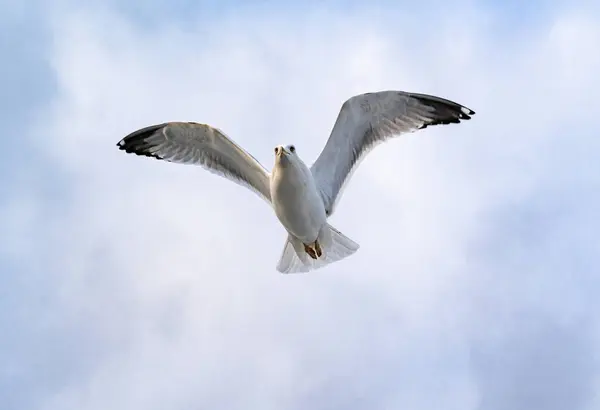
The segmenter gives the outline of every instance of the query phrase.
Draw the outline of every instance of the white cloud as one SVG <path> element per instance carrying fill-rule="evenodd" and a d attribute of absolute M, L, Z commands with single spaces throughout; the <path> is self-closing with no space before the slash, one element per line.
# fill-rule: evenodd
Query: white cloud
<path fill-rule="evenodd" d="M 41 231 L 30 251 L 52 274 L 51 330 L 71 329 L 64 343 L 84 343 L 87 362 L 66 382 L 39 396 L 40 409 L 287 408 L 351 408 L 486 409 L 553 408 L 546 395 L 557 392 L 582 409 L 590 400 L 598 367 L 581 366 L 580 356 L 543 369 L 546 374 L 569 373 L 581 384 L 571 391 L 560 377 L 543 377 L 533 369 L 523 369 L 540 342 L 549 347 L 548 361 L 576 350 L 582 358 L 599 353 L 592 342 L 599 322 L 585 314 L 593 305 L 591 267 L 576 267 L 564 251 L 592 221 L 593 209 L 585 205 L 584 218 L 573 217 L 558 235 L 554 229 L 564 215 L 553 213 L 529 226 L 539 236 L 550 235 L 557 243 L 530 241 L 522 225 L 529 222 L 524 212 L 539 213 L 550 206 L 536 202 L 541 192 L 554 205 L 578 178 L 597 183 L 598 168 L 586 146 L 597 147 L 595 117 L 600 105 L 593 97 L 600 92 L 595 44 L 600 42 L 599 18 L 580 13 L 555 18 L 519 44 L 507 44 L 486 25 L 493 23 L 493 12 L 472 8 L 449 15 L 359 13 L 258 14 L 247 11 L 217 21 L 200 14 L 193 26 L 141 27 L 108 11 L 72 13 L 56 17 L 53 62 L 59 92 L 34 131 L 36 145 L 66 174 L 67 195 L 52 218 L 36 221 Z M 190 120 L 217 125 L 270 168 L 275 143 L 293 143 L 309 163 L 319 154 L 343 100 L 354 94 L 379 89 L 399 89 L 436 94 L 463 103 L 478 112 L 470 123 L 424 130 L 378 147 L 361 165 L 346 190 L 332 224 L 362 245 L 357 254 L 316 274 L 284 276 L 274 270 L 285 236 L 272 211 L 253 193 L 195 167 L 176 165 L 123 154 L 114 145 L 122 136 L 139 127 L 168 120 Z M 548 384 L 525 393 L 513 375 L 524 372 Z M 572 192 L 597 205 L 600 196 L 581 187 Z M 582 244 L 580 259 L 590 261 L 595 251 L 591 244 Z M 565 203 L 568 211 L 577 211 L 578 201 Z M 577 325 L 584 316 L 591 331 Z M 13 230 L 30 229 L 16 220 Z M 494 364 L 508 355 L 505 366 Z"/>

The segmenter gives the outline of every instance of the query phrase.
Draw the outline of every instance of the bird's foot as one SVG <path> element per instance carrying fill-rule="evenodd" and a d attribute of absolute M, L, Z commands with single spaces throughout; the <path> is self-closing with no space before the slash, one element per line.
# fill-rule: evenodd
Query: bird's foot
<path fill-rule="evenodd" d="M 304 243 L 305 251 L 311 258 L 316 260 L 322 256 L 322 250 L 320 245 L 317 240 L 314 243 L 309 245 L 305 244 Z"/>
<path fill-rule="evenodd" d="M 304 244 L 305 251 L 311 258 L 316 260 L 317 258 L 316 252 L 312 247 L 311 245 Z"/>
<path fill-rule="evenodd" d="M 319 259 L 322 255 L 322 250 L 320 245 L 318 241 L 316 240 L 314 244 L 314 247 L 316 255 Z"/>

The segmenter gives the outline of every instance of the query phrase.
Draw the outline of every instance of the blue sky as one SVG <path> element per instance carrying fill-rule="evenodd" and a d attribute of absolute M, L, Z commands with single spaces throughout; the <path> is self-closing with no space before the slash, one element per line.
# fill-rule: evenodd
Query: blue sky
<path fill-rule="evenodd" d="M 275 2 L 118 2 L 80 4 L 67 2 L 0 2 L 0 49 L 7 63 L 0 65 L 2 138 L 9 150 L 1 165 L 0 222 L 4 234 L 0 242 L 0 408 L 5 409 L 185 409 L 192 408 L 355 409 L 597 409 L 600 405 L 600 337 L 597 227 L 600 219 L 600 143 L 598 138 L 600 9 L 593 1 L 483 2 L 376 2 L 367 8 L 360 2 L 309 2 L 299 6 Z M 224 130 L 270 169 L 274 144 L 294 142 L 300 155 L 310 163 L 322 148 L 342 101 L 356 93 L 383 89 L 397 89 L 435 94 L 458 101 L 478 112 L 470 123 L 430 129 L 393 140 L 370 153 L 350 182 L 331 223 L 362 246 L 356 255 L 323 271 L 290 277 L 274 271 L 285 236 L 274 215 L 254 194 L 200 169 L 127 156 L 114 147 L 119 138 L 139 127 L 168 120 L 204 121 Z"/>

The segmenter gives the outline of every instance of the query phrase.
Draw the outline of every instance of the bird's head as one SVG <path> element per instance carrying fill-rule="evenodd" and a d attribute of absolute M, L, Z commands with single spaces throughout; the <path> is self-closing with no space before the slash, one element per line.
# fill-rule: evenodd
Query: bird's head
<path fill-rule="evenodd" d="M 294 145 L 289 145 L 285 146 L 279 145 L 274 148 L 275 155 L 275 159 L 276 163 L 279 163 L 283 165 L 287 164 L 288 162 L 296 157 L 296 149 Z"/>

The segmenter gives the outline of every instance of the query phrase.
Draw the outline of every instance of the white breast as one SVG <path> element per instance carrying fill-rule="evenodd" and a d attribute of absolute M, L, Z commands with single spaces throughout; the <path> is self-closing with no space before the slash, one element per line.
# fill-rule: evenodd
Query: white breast
<path fill-rule="evenodd" d="M 287 231 L 307 244 L 315 241 L 321 228 L 326 221 L 325 208 L 309 168 L 295 155 L 276 163 L 271 175 L 270 188 L 273 207 L 278 218 Z"/>

